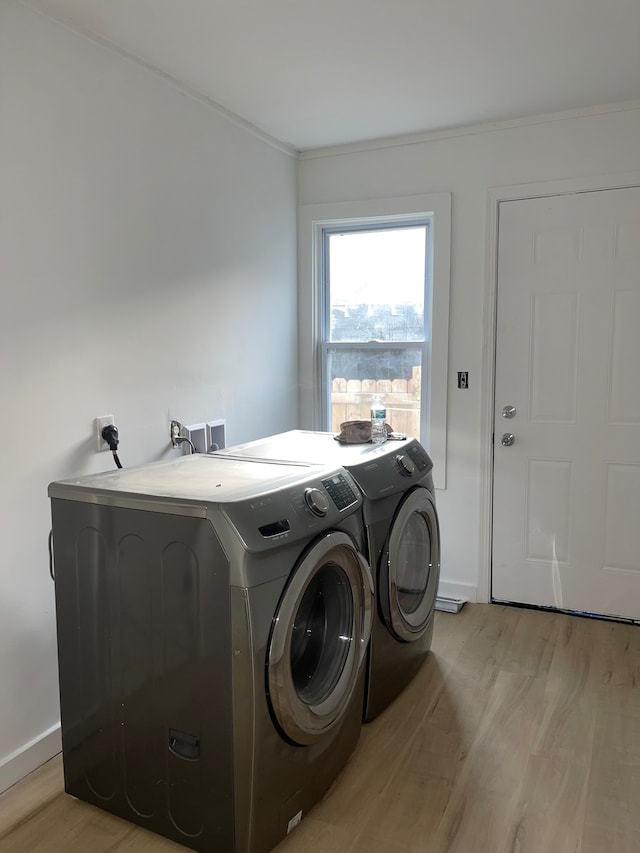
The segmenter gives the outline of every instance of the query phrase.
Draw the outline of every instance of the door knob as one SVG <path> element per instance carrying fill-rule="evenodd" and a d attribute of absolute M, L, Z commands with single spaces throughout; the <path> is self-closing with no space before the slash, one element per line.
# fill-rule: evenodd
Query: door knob
<path fill-rule="evenodd" d="M 517 412 L 516 407 L 511 405 L 505 405 L 502 410 L 502 417 L 508 419 L 514 418 Z"/>
<path fill-rule="evenodd" d="M 511 433 L 504 433 L 501 438 L 501 442 L 502 446 L 506 447 L 514 445 L 515 440 L 515 436 Z"/>

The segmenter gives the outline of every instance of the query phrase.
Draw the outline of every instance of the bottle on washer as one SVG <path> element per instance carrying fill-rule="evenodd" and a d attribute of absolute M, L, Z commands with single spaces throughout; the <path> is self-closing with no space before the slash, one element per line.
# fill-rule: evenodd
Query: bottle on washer
<path fill-rule="evenodd" d="M 387 440 L 386 419 L 386 405 L 380 396 L 375 396 L 371 406 L 371 441 L 375 444 L 381 444 Z"/>

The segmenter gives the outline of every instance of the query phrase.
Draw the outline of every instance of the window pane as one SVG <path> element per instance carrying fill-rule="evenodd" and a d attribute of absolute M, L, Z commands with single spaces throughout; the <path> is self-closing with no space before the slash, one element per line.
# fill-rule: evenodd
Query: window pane
<path fill-rule="evenodd" d="M 332 341 L 424 341 L 424 320 L 426 225 L 397 228 L 362 231 L 347 231 L 328 234 L 329 324 L 328 339 Z"/>
<path fill-rule="evenodd" d="M 329 349 L 327 353 L 327 364 L 330 387 L 331 431 L 338 432 L 343 421 L 369 418 L 371 404 L 375 396 L 380 396 L 387 406 L 387 421 L 395 431 L 418 437 L 420 433 L 422 350 L 405 348 L 377 349 L 352 347 L 348 349 Z"/>

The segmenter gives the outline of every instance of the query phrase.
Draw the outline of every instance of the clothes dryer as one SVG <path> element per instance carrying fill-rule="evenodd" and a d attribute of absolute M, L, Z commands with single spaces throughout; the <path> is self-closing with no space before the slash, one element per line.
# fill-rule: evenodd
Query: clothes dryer
<path fill-rule="evenodd" d="M 331 433 L 294 430 L 226 449 L 222 453 L 242 458 L 292 460 L 325 465 L 329 463 L 342 466 L 351 473 L 363 496 L 362 514 L 366 535 L 366 556 L 373 572 L 376 597 L 376 609 L 369 652 L 363 720 L 370 721 L 389 705 L 414 677 L 431 647 L 440 570 L 440 536 L 432 474 L 433 462 L 417 439 L 391 440 L 381 444 L 339 444 Z"/>
<path fill-rule="evenodd" d="M 292 829 L 332 783 L 358 742 L 373 602 L 371 572 L 356 543 L 362 498 L 350 474 L 338 467 L 249 462 L 211 455 L 193 456 L 51 484 L 60 691 L 65 788 L 70 794 L 194 849 L 208 853 L 265 853 Z"/>

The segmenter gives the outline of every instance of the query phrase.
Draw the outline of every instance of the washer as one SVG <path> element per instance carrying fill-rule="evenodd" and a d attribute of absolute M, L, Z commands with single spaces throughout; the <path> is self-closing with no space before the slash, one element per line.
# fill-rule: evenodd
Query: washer
<path fill-rule="evenodd" d="M 363 496 L 362 516 L 366 537 L 366 555 L 373 572 L 376 594 L 376 617 L 373 624 L 363 719 L 369 722 L 388 706 L 414 677 L 430 649 L 433 632 L 435 606 L 440 572 L 440 536 L 432 474 L 433 463 L 426 451 L 416 439 L 390 440 L 380 445 L 366 444 L 343 445 L 335 440 L 332 433 L 294 430 L 219 451 L 242 458 L 293 460 L 315 463 L 341 465 L 351 473 Z"/>
<path fill-rule="evenodd" d="M 51 484 L 60 692 L 65 787 L 68 793 L 194 849 L 211 853 L 263 853 L 275 846 L 325 792 L 347 760 L 359 739 L 368 645 L 373 615 L 373 583 L 368 566 L 357 545 L 362 498 L 350 474 L 341 468 L 237 460 L 213 455 L 194 456 Z"/>

